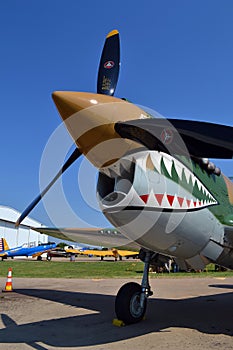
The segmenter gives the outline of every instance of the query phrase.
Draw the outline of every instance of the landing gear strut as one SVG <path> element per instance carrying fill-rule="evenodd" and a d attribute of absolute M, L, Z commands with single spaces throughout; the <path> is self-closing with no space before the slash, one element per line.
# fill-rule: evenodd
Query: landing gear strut
<path fill-rule="evenodd" d="M 151 259 L 155 253 L 148 251 L 142 251 L 139 255 L 141 254 L 144 262 L 144 270 L 141 285 L 134 282 L 130 282 L 122 286 L 119 291 L 116 297 L 115 304 L 115 311 L 118 319 L 123 321 L 125 324 L 129 324 L 136 323 L 142 320 L 146 311 L 147 302 L 147 298 L 153 294 L 150 288 L 149 281 L 149 268 Z"/>

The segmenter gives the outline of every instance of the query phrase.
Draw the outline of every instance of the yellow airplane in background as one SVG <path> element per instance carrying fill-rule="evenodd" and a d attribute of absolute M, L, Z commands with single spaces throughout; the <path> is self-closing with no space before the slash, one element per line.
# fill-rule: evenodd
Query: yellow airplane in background
<path fill-rule="evenodd" d="M 111 249 L 103 250 L 87 249 L 80 251 L 79 249 L 78 254 L 83 255 L 91 256 L 91 255 L 99 257 L 101 257 L 101 261 L 102 260 L 106 257 L 113 257 L 115 258 L 115 262 L 119 257 L 119 260 L 122 260 L 123 256 L 125 258 L 130 258 L 130 257 L 134 258 L 138 257 L 139 253 L 140 252 L 135 251 L 125 250 L 121 250 L 113 248 Z"/>
<path fill-rule="evenodd" d="M 68 257 L 72 255 L 82 255 L 91 257 L 92 256 L 100 257 L 102 261 L 106 257 L 114 257 L 116 262 L 119 257 L 119 260 L 122 260 L 122 258 L 137 258 L 139 254 L 139 251 L 127 250 L 120 249 L 114 248 L 109 249 L 107 248 L 95 248 L 95 249 L 87 247 L 88 248 L 81 248 L 83 249 L 76 248 L 71 245 L 67 245 L 62 249 L 58 247 L 55 247 L 57 248 L 51 250 L 48 254 L 50 261 L 52 257 Z"/>

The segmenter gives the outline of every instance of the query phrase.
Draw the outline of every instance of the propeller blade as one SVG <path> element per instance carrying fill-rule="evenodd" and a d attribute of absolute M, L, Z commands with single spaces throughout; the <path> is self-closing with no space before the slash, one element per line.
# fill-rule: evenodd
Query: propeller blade
<path fill-rule="evenodd" d="M 115 91 L 118 80 L 120 63 L 120 46 L 119 33 L 117 30 L 113 30 L 107 35 L 102 53 L 100 62 L 99 67 L 97 85 L 97 94 L 103 94 L 113 96 Z"/>
<path fill-rule="evenodd" d="M 48 191 L 58 179 L 82 154 L 78 148 L 75 148 L 75 149 L 73 152 L 59 171 L 56 175 L 43 191 L 36 197 L 33 201 L 24 211 L 18 219 L 15 225 L 16 227 L 20 225 L 20 224 L 25 218 L 34 208 Z"/>
<path fill-rule="evenodd" d="M 119 122 L 115 124 L 115 130 L 121 137 L 130 139 L 140 143 L 152 150 L 154 149 L 167 152 L 175 154 L 188 155 L 187 150 L 191 156 L 194 156 L 200 158 L 208 158 L 233 159 L 233 127 L 205 122 L 185 120 L 173 119 L 151 118 L 153 119 L 141 119 L 124 122 Z M 180 141 L 180 137 L 181 137 L 187 149 L 185 150 L 184 150 Z"/>

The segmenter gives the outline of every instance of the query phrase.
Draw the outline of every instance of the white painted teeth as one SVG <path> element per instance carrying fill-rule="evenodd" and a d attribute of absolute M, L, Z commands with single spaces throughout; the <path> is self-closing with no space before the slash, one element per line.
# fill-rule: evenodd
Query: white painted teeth
<path fill-rule="evenodd" d="M 181 166 L 181 164 L 176 163 L 176 165 L 174 164 L 175 169 L 180 180 L 182 179 L 183 166 Z"/>
<path fill-rule="evenodd" d="M 185 165 L 175 158 L 167 154 L 162 152 L 153 151 L 151 152 L 147 152 L 149 153 L 156 170 L 161 175 L 163 175 L 162 163 L 163 163 L 165 167 L 167 172 L 171 178 L 172 180 L 172 169 L 174 169 L 180 181 L 181 181 L 185 180 L 182 178 L 183 174 L 184 174 L 187 184 L 191 184 L 189 185 L 193 187 L 197 185 L 199 192 L 203 194 L 203 195 L 208 198 L 206 200 L 206 204 L 212 204 L 217 203 L 213 196 L 211 194 L 200 181 Z M 200 199 L 196 199 L 196 201 L 200 202 Z"/>
<path fill-rule="evenodd" d="M 190 169 L 185 166 L 182 162 L 165 153 L 156 151 L 151 151 L 147 152 L 138 153 L 136 161 L 145 173 L 151 169 L 147 169 L 147 163 L 151 164 L 146 160 L 151 159 L 156 172 L 165 178 L 169 182 L 176 182 L 178 187 L 173 186 L 171 193 L 166 193 L 163 189 L 159 189 L 159 185 L 149 191 L 151 193 L 144 193 L 139 197 L 143 200 L 145 207 L 151 207 L 165 209 L 180 209 L 185 210 L 198 209 L 218 203 L 215 199 L 198 178 L 194 175 Z M 195 195 L 192 193 L 194 188 L 195 186 Z M 137 189 L 137 183 L 133 184 Z M 198 191 L 200 195 L 198 197 Z M 188 187 L 189 189 L 184 189 Z M 173 192 L 177 191 L 177 193 Z"/>
<path fill-rule="evenodd" d="M 157 172 L 161 174 L 161 161 L 162 157 L 161 153 L 157 152 L 151 152 L 150 154 L 153 164 L 154 165 Z"/>

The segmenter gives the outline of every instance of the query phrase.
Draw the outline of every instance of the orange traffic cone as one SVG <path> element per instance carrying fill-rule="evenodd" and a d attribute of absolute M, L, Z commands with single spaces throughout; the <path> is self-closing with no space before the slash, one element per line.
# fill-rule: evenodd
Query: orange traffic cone
<path fill-rule="evenodd" d="M 9 268 L 8 271 L 7 281 L 5 287 L 6 288 L 3 290 L 1 291 L 5 292 L 9 292 L 13 291 L 12 284 L 12 268 Z"/>

